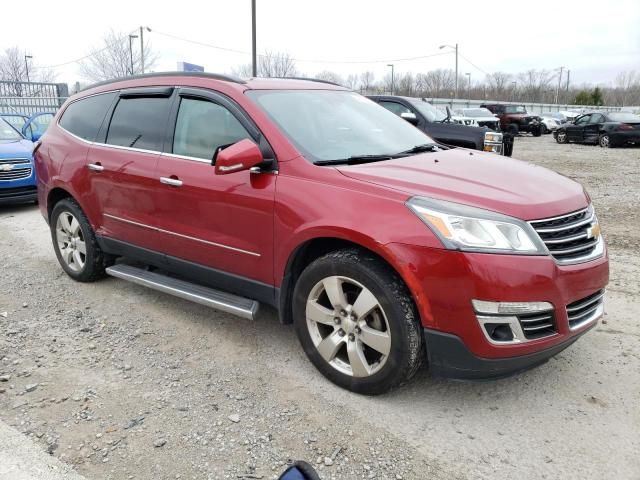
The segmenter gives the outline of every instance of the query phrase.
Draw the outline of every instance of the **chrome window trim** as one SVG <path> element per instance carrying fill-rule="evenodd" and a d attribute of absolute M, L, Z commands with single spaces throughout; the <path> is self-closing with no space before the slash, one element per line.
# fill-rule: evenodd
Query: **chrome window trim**
<path fill-rule="evenodd" d="M 212 160 L 209 160 L 201 158 L 183 155 L 176 154 L 167 152 L 161 152 L 160 156 L 165 157 L 174 158 L 203 163 L 210 165 L 212 165 Z"/>
<path fill-rule="evenodd" d="M 114 220 L 138 226 L 161 233 L 164 233 L 191 240 L 233 251 L 257 257 L 261 257 L 261 254 L 254 252 L 206 240 L 181 234 L 145 224 L 126 219 L 105 213 L 102 215 Z"/>

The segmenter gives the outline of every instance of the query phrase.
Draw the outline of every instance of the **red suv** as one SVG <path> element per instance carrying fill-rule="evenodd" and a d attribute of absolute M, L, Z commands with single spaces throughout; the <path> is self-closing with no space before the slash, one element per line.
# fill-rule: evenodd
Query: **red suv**
<path fill-rule="evenodd" d="M 88 282 L 109 274 L 248 318 L 254 318 L 260 302 L 278 308 L 281 322 L 293 324 L 306 354 L 323 375 L 344 388 L 369 395 L 384 392 L 410 379 L 425 358 L 434 375 L 464 379 L 497 378 L 541 364 L 594 326 L 603 312 L 603 297 L 608 278 L 608 256 L 588 193 L 576 182 L 543 168 L 489 153 L 440 146 L 412 125 L 359 94 L 327 83 L 294 79 L 241 79 L 213 74 L 155 74 L 96 85 L 68 100 L 36 148 L 39 199 L 61 267 L 75 280 Z"/>

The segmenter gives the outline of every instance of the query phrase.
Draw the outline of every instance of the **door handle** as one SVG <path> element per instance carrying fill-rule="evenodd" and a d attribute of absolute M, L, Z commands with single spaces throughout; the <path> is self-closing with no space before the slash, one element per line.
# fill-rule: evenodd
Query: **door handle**
<path fill-rule="evenodd" d="M 90 170 L 98 172 L 102 172 L 104 169 L 104 167 L 98 162 L 96 163 L 91 163 L 87 165 Z"/>
<path fill-rule="evenodd" d="M 160 177 L 160 182 L 164 184 L 176 187 L 178 187 L 182 186 L 183 182 L 180 180 L 176 178 L 162 177 Z"/>

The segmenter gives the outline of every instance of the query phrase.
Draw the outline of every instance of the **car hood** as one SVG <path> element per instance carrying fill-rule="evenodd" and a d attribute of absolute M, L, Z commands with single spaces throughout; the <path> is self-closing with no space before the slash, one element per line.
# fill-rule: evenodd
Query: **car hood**
<path fill-rule="evenodd" d="M 522 161 L 487 153 L 458 148 L 431 153 L 426 153 L 398 159 L 358 165 L 348 165 L 336 167 L 342 174 L 351 178 L 404 192 L 409 196 L 423 196 L 482 208 L 527 220 L 546 218 L 578 210 L 588 205 L 588 199 L 582 186 L 576 182 L 550 170 Z"/>
<path fill-rule="evenodd" d="M 13 158 L 17 157 L 24 158 L 31 158 L 32 153 L 33 149 L 33 143 L 28 140 L 24 139 L 22 140 L 14 141 L 0 140 L 0 159 L 5 158 Z"/>

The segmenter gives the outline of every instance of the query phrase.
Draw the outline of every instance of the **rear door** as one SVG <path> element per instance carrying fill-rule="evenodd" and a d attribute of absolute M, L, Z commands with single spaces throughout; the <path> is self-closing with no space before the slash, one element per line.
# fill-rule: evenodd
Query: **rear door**
<path fill-rule="evenodd" d="M 604 115 L 597 113 L 593 113 L 589 121 L 585 126 L 583 132 L 583 141 L 587 143 L 597 143 L 602 126 L 605 121 Z"/>
<path fill-rule="evenodd" d="M 158 251 L 161 247 L 156 228 L 156 207 L 154 193 L 160 186 L 155 174 L 158 160 L 164 144 L 173 88 L 158 87 L 123 90 L 119 92 L 117 100 L 95 143 L 87 155 L 87 167 L 90 174 L 90 192 L 99 208 L 102 219 L 98 234 L 132 245 Z"/>
<path fill-rule="evenodd" d="M 575 122 L 566 126 L 567 137 L 569 141 L 578 142 L 582 142 L 584 138 L 584 130 L 590 119 L 592 115 L 588 114 L 577 118 Z"/>
<path fill-rule="evenodd" d="M 226 175 L 216 175 L 212 163 L 215 150 L 243 139 L 250 139 L 260 144 L 261 135 L 256 127 L 241 109 L 227 97 L 209 90 L 182 88 L 178 93 L 173 109 L 169 143 L 160 159 L 154 184 L 158 186 L 155 216 L 164 252 L 173 257 L 267 284 L 273 284 L 273 216 L 276 173 L 241 171 Z M 262 142 L 261 148 L 266 159 L 272 154 L 269 147 Z"/>

